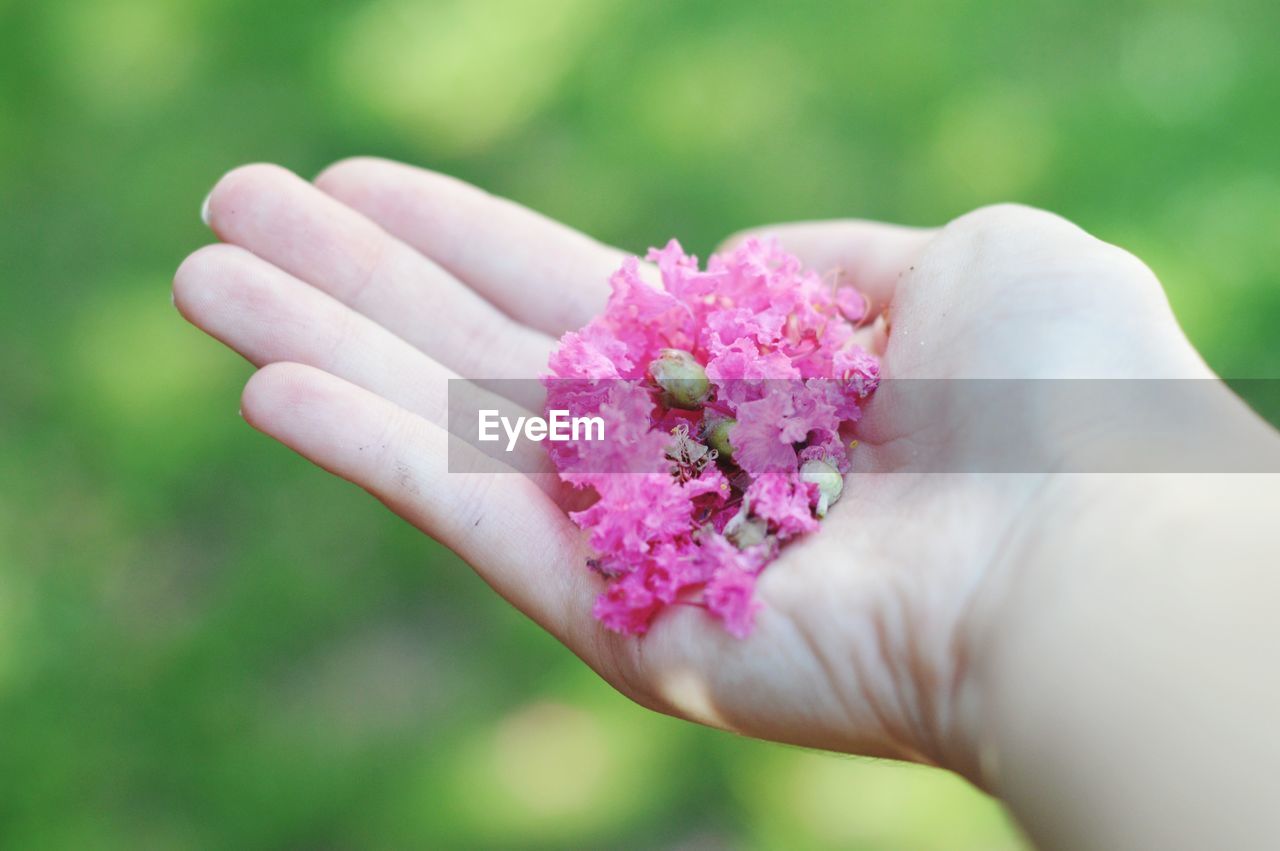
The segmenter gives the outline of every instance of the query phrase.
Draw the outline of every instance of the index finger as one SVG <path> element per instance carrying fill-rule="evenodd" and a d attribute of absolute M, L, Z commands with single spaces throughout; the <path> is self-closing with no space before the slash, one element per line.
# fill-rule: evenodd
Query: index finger
<path fill-rule="evenodd" d="M 316 187 L 378 223 L 384 230 L 409 244 L 477 291 L 511 318 L 554 336 L 584 325 L 603 308 L 609 292 L 608 280 L 627 254 L 604 245 L 579 232 L 520 205 L 443 174 L 377 158 L 359 157 L 336 163 L 315 179 Z"/>

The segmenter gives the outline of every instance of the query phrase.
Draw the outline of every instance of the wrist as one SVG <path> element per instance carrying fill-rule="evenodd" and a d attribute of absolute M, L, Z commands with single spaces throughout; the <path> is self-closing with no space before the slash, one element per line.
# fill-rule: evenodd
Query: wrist
<path fill-rule="evenodd" d="M 1147 487 L 1147 477 L 1076 474 L 1046 476 L 1035 513 L 991 570 L 981 597 L 976 600 L 963 639 L 968 664 L 957 701 L 968 745 L 966 774 L 985 790 L 1003 797 L 1008 790 L 1007 770 L 1011 755 L 1035 754 L 1048 759 L 1042 745 L 1056 736 L 1053 727 L 1064 693 L 1074 697 L 1093 694 L 1092 673 L 1081 637 L 1098 637 L 1096 599 L 1103 596 L 1122 609 L 1115 557 L 1119 538 L 1130 539 L 1165 511 L 1164 498 Z"/>
<path fill-rule="evenodd" d="M 1205 595 L 1218 592 L 1213 583 L 1231 582 L 1230 570 L 1206 571 L 1220 556 L 1265 541 L 1273 524 L 1270 515 L 1280 493 L 1280 477 L 1263 473 L 1280 469 L 1280 434 L 1216 380 L 1172 382 L 1176 388 L 1151 394 L 1157 399 L 1180 398 L 1194 392 L 1201 418 L 1168 416 L 1163 429 L 1135 419 L 1125 405 L 1110 427 L 1096 430 L 1094 443 L 1074 445 L 1062 469 L 1129 469 L 1115 449 L 1128 445 L 1131 469 L 1201 470 L 1197 472 L 1058 473 L 1045 475 L 991 567 L 960 630 L 963 677 L 957 680 L 955 704 L 965 732 L 962 772 L 987 790 L 999 790 L 1000 724 L 991 721 L 999 708 L 1023 696 L 1043 700 L 1057 685 L 1069 685 L 1073 699 L 1096 691 L 1093 681 L 1115 651 L 1140 653 L 1142 662 L 1157 666 L 1170 662 L 1160 630 L 1176 631 L 1175 614 L 1186 601 L 1176 597 L 1179 582 L 1190 583 Z M 1194 457 L 1181 457 L 1166 448 L 1140 449 L 1155 440 L 1174 446 L 1210 445 Z M 1038 723 L 1053 713 L 1044 707 L 1028 716 Z M 1268 561 L 1264 551 L 1248 556 Z M 1089 647 L 1103 658 L 1090 658 Z"/>
<path fill-rule="evenodd" d="M 1267 729 L 1280 705 L 1280 690 L 1271 672 L 1280 647 L 1270 623 L 1280 584 L 1270 567 L 1274 505 L 1280 493 L 1280 479 L 1269 475 L 1059 476 L 1048 504 L 1060 515 L 1026 538 L 995 575 L 982 620 L 975 620 L 969 636 L 971 663 L 963 688 L 970 777 L 1005 801 L 1034 836 L 1073 836 L 1092 847 L 1182 847 L 1175 837 L 1124 835 L 1128 825 L 1144 823 L 1171 830 L 1188 823 L 1223 831 L 1218 815 L 1194 812 L 1212 797 L 1208 790 L 1240 783 L 1239 753 L 1259 749 L 1244 731 Z M 1256 793 L 1250 785 L 1236 793 L 1241 801 Z M 1182 807 L 1186 821 L 1166 816 Z"/>

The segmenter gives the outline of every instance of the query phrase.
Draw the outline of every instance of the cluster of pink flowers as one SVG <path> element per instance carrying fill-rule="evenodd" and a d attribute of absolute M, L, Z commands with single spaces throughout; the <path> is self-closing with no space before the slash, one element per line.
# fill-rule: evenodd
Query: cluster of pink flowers
<path fill-rule="evenodd" d="M 550 444 L 550 455 L 563 480 L 579 488 L 593 487 L 599 500 L 571 517 L 589 533 L 595 555 L 587 564 L 608 581 L 593 614 L 614 631 L 642 635 L 662 608 L 677 603 L 701 605 L 736 637 L 749 635 L 759 604 L 755 597 L 756 578 L 788 539 L 813 530 L 840 494 L 850 458 L 839 429 L 861 417 L 861 407 L 878 382 L 878 362 L 853 341 L 855 328 L 866 312 L 866 301 L 851 286 L 837 288 L 771 242 L 749 239 L 730 252 L 710 257 L 705 271 L 673 241 L 647 255 L 660 271 L 662 288 L 642 280 L 639 259 L 629 257 L 611 279 L 612 293 L 604 312 L 579 331 L 566 333 L 549 360 L 546 407 L 604 419 L 606 439 Z"/>

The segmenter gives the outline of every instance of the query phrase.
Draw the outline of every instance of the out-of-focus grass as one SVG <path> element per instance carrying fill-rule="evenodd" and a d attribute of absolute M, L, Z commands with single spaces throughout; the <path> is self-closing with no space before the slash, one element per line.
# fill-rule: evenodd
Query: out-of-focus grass
<path fill-rule="evenodd" d="M 10 848 L 523 846 L 997 848 L 1017 843 L 994 804 L 945 775 L 748 743 L 646 714 L 597 684 L 569 655 L 496 600 L 459 562 L 359 494 L 249 431 L 234 414 L 248 366 L 181 323 L 168 304 L 169 276 L 184 254 L 210 238 L 195 216 L 202 196 L 223 171 L 246 160 L 276 160 L 306 175 L 349 153 L 384 154 L 457 174 L 636 251 L 674 235 L 702 253 L 735 228 L 788 218 L 849 215 L 928 224 L 996 199 L 1045 205 L 1142 254 L 1162 278 L 1187 330 L 1216 369 L 1239 378 L 1280 374 L 1280 260 L 1273 231 L 1280 202 L 1276 4 L 947 4 L 506 2 L 65 0 L 46 4 L 0 1 L 0 610 L 0 843 Z"/>

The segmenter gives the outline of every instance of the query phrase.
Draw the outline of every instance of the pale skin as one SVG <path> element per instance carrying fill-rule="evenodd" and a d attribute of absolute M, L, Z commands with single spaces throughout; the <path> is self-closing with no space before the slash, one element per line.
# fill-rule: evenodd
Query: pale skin
<path fill-rule="evenodd" d="M 1280 738 L 1272 729 L 1280 711 L 1280 631 L 1272 614 L 1280 595 L 1270 534 L 1280 486 L 1271 476 L 931 474 L 1003 414 L 943 398 L 935 411 L 910 410 L 878 399 L 860 425 L 853 472 L 819 532 L 787 548 L 760 578 L 762 611 L 748 640 L 733 639 L 696 607 L 672 608 L 641 639 L 608 633 L 589 614 L 600 580 L 583 567 L 588 551 L 555 486 L 523 476 L 448 473 L 445 455 L 446 378 L 532 378 L 559 336 L 598 313 L 623 252 L 443 175 L 379 160 L 358 159 L 336 164 L 311 183 L 275 166 L 246 166 L 221 179 L 207 202 L 206 219 L 221 241 L 189 256 L 175 275 L 175 301 L 184 316 L 261 367 L 244 389 L 245 420 L 324 468 L 366 489 L 399 515 L 458 553 L 501 595 L 562 641 L 615 688 L 647 707 L 745 735 L 856 754 L 894 757 L 947 767 L 1002 798 L 1036 845 L 1047 848 L 1262 847 L 1280 841 Z M 867 333 L 888 378 L 1209 378 L 1213 375 L 1181 333 L 1155 276 L 1137 259 L 1049 213 L 1009 205 L 978 210 L 935 230 L 855 221 L 799 223 L 763 228 L 812 267 L 860 287 L 879 317 Z M 1242 434 L 1275 452 L 1277 435 L 1223 391 Z M 1079 424 L 1030 418 L 1023 425 L 1070 454 Z"/>

